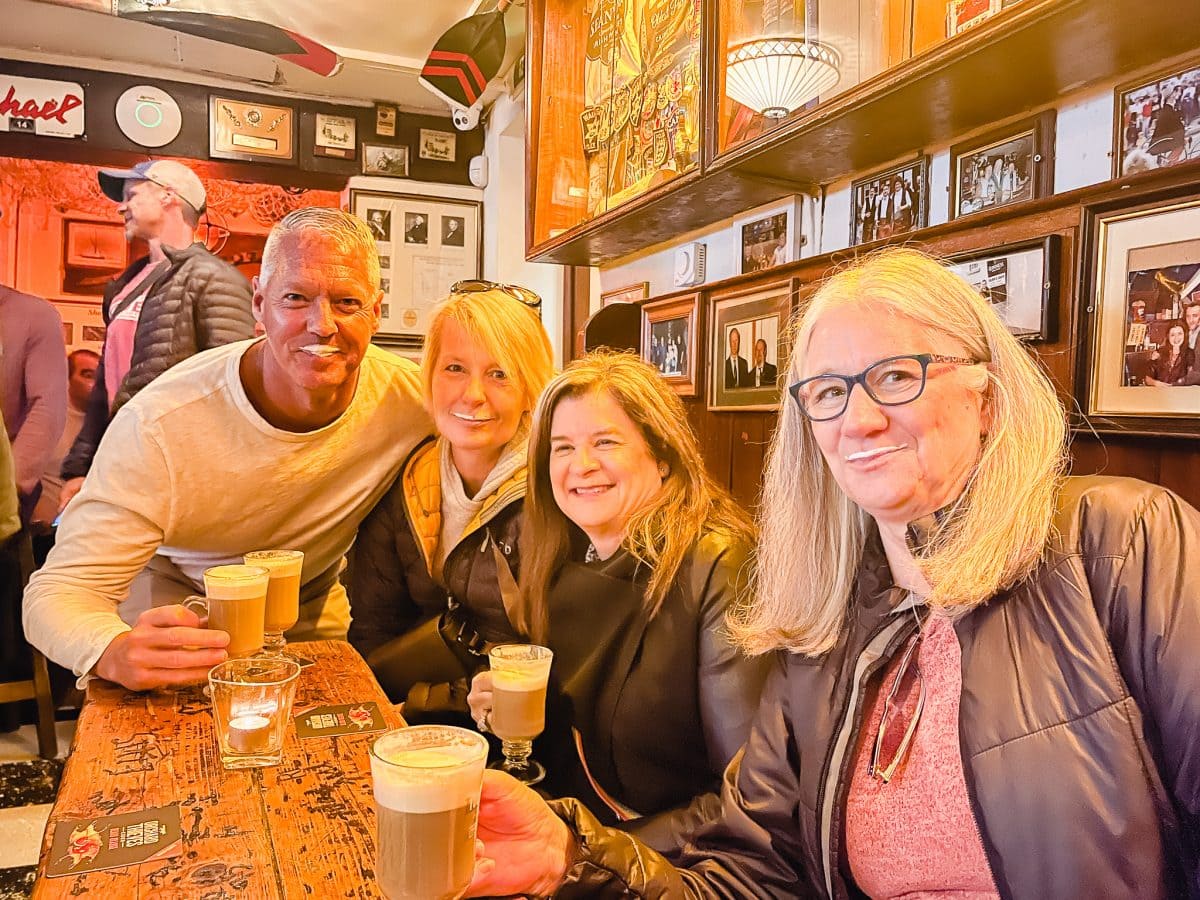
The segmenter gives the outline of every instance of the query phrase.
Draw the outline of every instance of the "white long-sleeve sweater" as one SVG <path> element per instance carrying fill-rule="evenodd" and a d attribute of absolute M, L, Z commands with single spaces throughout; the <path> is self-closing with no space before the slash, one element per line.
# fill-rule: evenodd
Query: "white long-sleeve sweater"
<path fill-rule="evenodd" d="M 239 376 L 240 359 L 254 341 L 243 341 L 200 353 L 168 371 L 123 407 L 110 425 L 83 488 L 64 516 L 54 548 L 25 591 L 23 613 L 27 638 L 50 658 L 83 676 L 91 670 L 111 640 L 129 629 L 117 611 L 155 554 L 174 564 L 198 589 L 208 566 L 240 561 L 242 554 L 255 549 L 284 548 L 304 550 L 302 622 L 329 599 L 345 605 L 345 595 L 336 582 L 336 573 L 361 521 L 391 484 L 410 450 L 432 430 L 421 402 L 416 366 L 372 345 L 364 357 L 353 403 L 335 422 L 314 432 L 298 433 L 280 430 L 267 423 L 251 405 Z"/>

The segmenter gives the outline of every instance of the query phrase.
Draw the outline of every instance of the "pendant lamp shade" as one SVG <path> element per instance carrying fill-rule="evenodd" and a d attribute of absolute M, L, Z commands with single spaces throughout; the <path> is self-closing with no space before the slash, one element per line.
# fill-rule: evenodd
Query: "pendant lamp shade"
<path fill-rule="evenodd" d="M 737 44 L 729 49 L 727 58 L 726 87 L 728 95 L 739 103 L 769 118 L 782 118 L 836 85 L 840 79 L 841 56 L 838 50 L 827 44 L 801 37 L 769 36 Z"/>

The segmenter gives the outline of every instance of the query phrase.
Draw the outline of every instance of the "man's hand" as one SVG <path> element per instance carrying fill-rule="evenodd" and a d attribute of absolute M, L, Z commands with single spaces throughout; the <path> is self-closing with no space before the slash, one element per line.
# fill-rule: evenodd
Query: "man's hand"
<path fill-rule="evenodd" d="M 477 858 L 473 880 L 465 896 L 549 895 L 557 889 L 571 864 L 575 851 L 575 842 L 567 826 L 536 793 L 507 774 L 488 769 L 484 774 L 477 833 L 483 855 Z"/>
<path fill-rule="evenodd" d="M 188 685 L 204 681 L 209 670 L 226 659 L 228 655 L 224 649 L 229 644 L 229 635 L 224 631 L 201 628 L 201 620 L 195 613 L 178 605 L 150 609 L 142 613 L 133 629 L 113 639 L 100 657 L 95 668 L 96 675 L 134 690 L 146 690 L 161 687 Z"/>
<path fill-rule="evenodd" d="M 67 505 L 78 493 L 82 487 L 85 480 L 83 477 L 75 477 L 65 481 L 60 492 L 59 512 L 61 513 Z"/>

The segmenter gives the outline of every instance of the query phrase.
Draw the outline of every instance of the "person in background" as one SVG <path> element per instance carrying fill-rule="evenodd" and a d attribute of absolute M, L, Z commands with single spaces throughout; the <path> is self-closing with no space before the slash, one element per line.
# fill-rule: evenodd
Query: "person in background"
<path fill-rule="evenodd" d="M 139 238 L 149 243 L 149 254 L 135 261 L 106 288 L 102 309 L 106 332 L 97 378 L 82 429 L 63 463 L 61 502 L 63 508 L 78 492 L 112 416 L 138 392 L 171 367 L 198 352 L 253 336 L 250 284 L 234 267 L 210 253 L 196 238 L 196 230 L 207 201 L 203 184 L 190 168 L 171 159 L 140 163 L 128 170 L 101 169 L 98 176 L 103 193 L 118 204 L 117 211 L 124 217 L 127 240 Z"/>
<path fill-rule="evenodd" d="M 100 357 L 96 352 L 85 348 L 79 348 L 68 355 L 68 382 L 66 420 L 62 435 L 43 472 L 41 480 L 42 493 L 31 519 L 37 530 L 44 532 L 48 530 L 61 508 L 60 495 L 63 482 L 60 476 L 62 464 L 82 426 L 95 380 Z M 44 559 L 44 552 L 39 555 Z"/>
<path fill-rule="evenodd" d="M 620 823 L 660 851 L 681 848 L 690 829 L 716 809 L 720 773 L 744 743 L 769 661 L 747 659 L 728 639 L 724 615 L 742 595 L 740 575 L 755 538 L 750 518 L 707 472 L 679 395 L 648 365 L 631 354 L 596 352 L 569 365 L 545 390 L 534 414 L 519 604 L 514 621 L 522 634 L 554 651 L 545 733 L 536 752 L 548 772 L 542 787 L 553 796 L 579 796 L 602 821 Z M 469 700 L 477 723 L 486 728 L 492 705 L 491 672 L 476 675 Z"/>
<path fill-rule="evenodd" d="M 351 605 L 350 642 L 366 657 L 389 696 L 404 703 L 404 716 L 411 723 L 461 720 L 468 725 L 467 678 L 485 662 L 487 645 L 517 639 L 507 611 L 513 603 L 520 556 L 519 534 L 526 487 L 526 448 L 532 407 L 553 372 L 552 348 L 538 313 L 540 298 L 528 289 L 485 282 L 460 283 L 431 317 L 422 364 L 423 399 L 435 423 L 437 437 L 418 446 L 405 462 L 398 477 L 359 529 L 347 584 Z"/>
<path fill-rule="evenodd" d="M 268 235 L 253 300 L 254 315 L 265 325 L 265 338 L 231 344 L 195 355 L 148 385 L 117 412 L 95 459 L 94 473 L 62 518 L 54 548 L 25 591 L 23 610 L 27 640 L 85 681 L 95 675 L 136 690 L 195 683 L 225 657 L 226 633 L 201 628 L 198 615 L 178 604 L 198 591 L 208 566 L 239 562 L 247 551 L 278 548 L 303 550 L 299 623 L 287 635 L 292 640 L 345 638 L 349 606 L 338 576 L 359 524 L 395 477 L 403 460 L 431 429 L 421 403 L 415 365 L 371 344 L 381 313 L 380 267 L 374 239 L 364 221 L 339 210 L 313 207 L 289 213 Z"/>
<path fill-rule="evenodd" d="M 766 362 L 767 348 L 766 339 L 756 339 L 753 349 L 753 366 L 751 373 L 753 387 L 775 387 L 777 380 L 777 369 L 776 365 Z"/>
<path fill-rule="evenodd" d="M 1168 323 L 1165 345 L 1161 347 L 1153 354 L 1149 373 L 1146 379 L 1146 384 L 1152 386 L 1171 386 L 1182 383 L 1193 366 L 1193 351 L 1187 346 L 1185 325 L 1181 320 Z"/>
<path fill-rule="evenodd" d="M 724 386 L 727 390 L 749 386 L 749 370 L 746 360 L 740 356 L 740 342 L 741 338 L 739 328 L 731 328 L 728 335 L 729 353 L 725 361 L 724 370 Z"/>
<path fill-rule="evenodd" d="M 744 751 L 725 774 L 721 813 L 695 833 L 674 867 L 626 834 L 614 834 L 574 801 L 549 806 L 501 772 L 487 772 L 477 827 L 484 854 L 469 894 L 735 898 L 831 897 L 1180 898 L 1193 894 L 1200 871 L 1196 837 L 1200 816 L 1200 667 L 1200 513 L 1165 488 L 1122 477 L 1063 477 L 1067 418 L 1049 379 L 976 291 L 933 259 L 912 250 L 891 250 L 868 258 L 825 281 L 799 320 L 786 394 L 765 475 L 763 527 L 752 602 L 730 624 L 747 651 L 775 655 L 760 711 Z"/>
<path fill-rule="evenodd" d="M 61 318 L 53 306 L 44 299 L 0 285 L 0 410 L 11 447 L 22 524 L 29 525 L 41 492 L 41 478 L 62 434 L 67 413 L 67 394 L 66 355 Z"/>

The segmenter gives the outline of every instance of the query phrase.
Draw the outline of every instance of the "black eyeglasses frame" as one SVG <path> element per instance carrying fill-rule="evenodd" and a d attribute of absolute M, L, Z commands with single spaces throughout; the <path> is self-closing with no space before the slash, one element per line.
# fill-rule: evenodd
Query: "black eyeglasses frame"
<path fill-rule="evenodd" d="M 803 415 L 811 421 L 820 422 L 830 421 L 843 415 L 848 407 L 850 394 L 855 384 L 860 385 L 868 396 L 876 403 L 883 406 L 900 406 L 913 402 L 923 394 L 928 380 L 927 370 L 930 363 L 947 363 L 961 365 L 977 365 L 981 361 L 970 358 L 925 353 L 923 354 L 903 354 L 885 358 L 874 362 L 856 375 L 823 374 L 800 380 L 791 384 L 788 388 L 789 393 Z M 921 364 L 922 379 L 920 388 L 913 397 L 899 401 L 886 401 L 877 397 L 866 381 L 867 374 L 877 367 L 890 362 L 909 359 L 917 361 Z M 821 379 L 837 378 L 846 384 L 845 404 L 837 413 L 829 416 L 815 417 L 806 410 L 800 398 L 800 391 L 805 384 Z"/>

